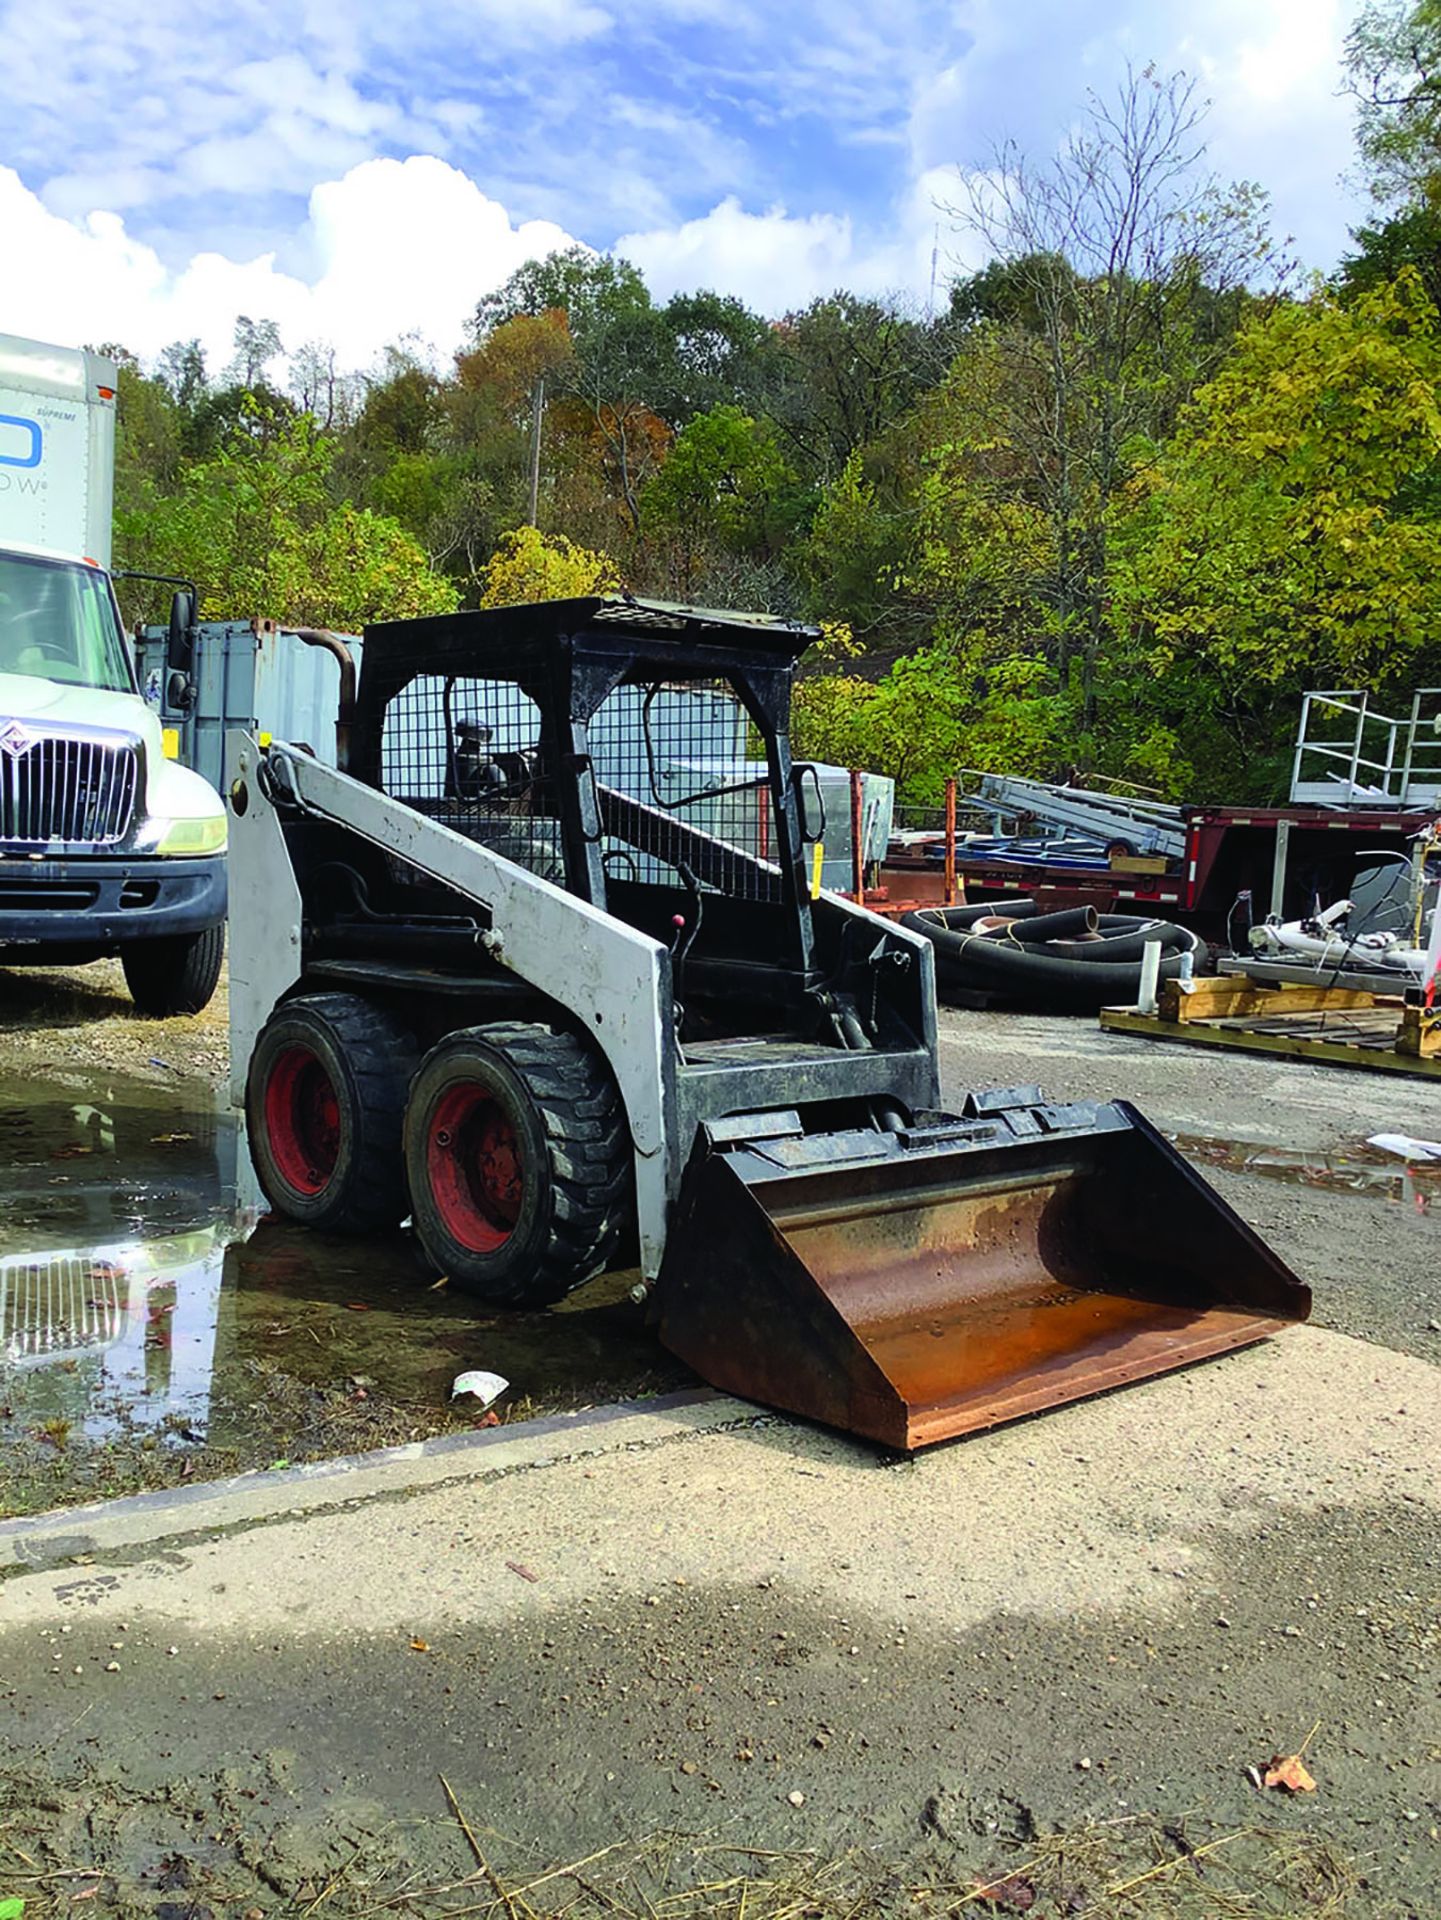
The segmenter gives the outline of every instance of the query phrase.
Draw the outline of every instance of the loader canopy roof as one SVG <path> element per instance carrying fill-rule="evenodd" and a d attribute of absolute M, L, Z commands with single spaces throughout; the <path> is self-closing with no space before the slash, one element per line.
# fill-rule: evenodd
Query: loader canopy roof
<path fill-rule="evenodd" d="M 654 655 L 672 646 L 687 652 L 712 646 L 776 662 L 795 661 L 821 636 L 817 628 L 765 614 L 727 611 L 615 595 L 540 602 L 376 624 L 364 629 L 366 670 L 401 660 L 412 666 L 464 655 L 474 668 L 512 675 L 527 665 L 541 663 L 557 644 L 583 634 L 638 640 Z M 494 651 L 493 664 L 484 657 Z"/>

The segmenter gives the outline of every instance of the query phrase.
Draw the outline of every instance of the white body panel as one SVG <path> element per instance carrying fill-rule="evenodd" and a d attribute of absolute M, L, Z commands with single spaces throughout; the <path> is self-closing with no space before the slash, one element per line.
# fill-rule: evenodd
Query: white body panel
<path fill-rule="evenodd" d="M 16 544 L 92 560 L 109 569 L 112 535 L 116 366 L 99 355 L 0 334 L 0 544 Z"/>
<path fill-rule="evenodd" d="M 153 710 L 136 694 L 66 685 L 27 674 L 0 674 L 0 718 L 33 724 L 39 733 L 50 723 L 124 733 L 139 739 L 144 747 L 145 787 L 140 797 L 140 811 L 147 816 L 173 820 L 218 818 L 225 810 L 217 792 L 196 773 L 164 757 L 161 724 Z"/>

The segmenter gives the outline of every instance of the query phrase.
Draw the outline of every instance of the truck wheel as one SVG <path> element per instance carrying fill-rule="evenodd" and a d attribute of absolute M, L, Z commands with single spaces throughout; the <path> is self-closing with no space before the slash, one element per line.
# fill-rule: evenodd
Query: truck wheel
<path fill-rule="evenodd" d="M 144 1016 L 157 1017 L 199 1013 L 212 998 L 218 981 L 224 950 L 224 923 L 191 935 L 166 936 L 126 946 L 121 955 L 124 975 L 135 1006 Z"/>
<path fill-rule="evenodd" d="M 427 1055 L 415 1077 L 405 1118 L 405 1151 L 416 1230 L 427 1254 L 458 1288 L 495 1302 L 536 1308 L 557 1300 L 608 1264 L 630 1212 L 632 1185 L 629 1136 L 618 1092 L 603 1058 L 582 1039 L 540 1024 L 503 1023 L 453 1032 Z"/>
<path fill-rule="evenodd" d="M 410 1210 L 402 1153 L 404 1110 L 418 1049 L 409 1033 L 388 1015 L 360 996 L 338 993 L 300 997 L 280 1004 L 262 1029 L 254 1046 L 247 1077 L 246 1112 L 251 1153 L 262 1190 L 276 1212 L 314 1227 L 339 1232 L 360 1232 L 396 1226 Z"/>

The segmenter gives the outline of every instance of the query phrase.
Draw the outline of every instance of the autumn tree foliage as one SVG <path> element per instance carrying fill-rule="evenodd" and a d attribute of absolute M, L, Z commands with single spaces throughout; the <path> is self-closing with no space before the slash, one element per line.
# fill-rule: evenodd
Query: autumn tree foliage
<path fill-rule="evenodd" d="M 707 289 L 656 299 L 632 263 L 579 246 L 530 263 L 478 299 L 469 340 L 449 364 L 402 339 L 363 377 L 341 370 L 324 342 L 286 342 L 262 315 L 240 321 L 231 362 L 213 371 L 195 341 L 174 342 L 149 370 L 122 355 L 117 520 L 123 560 L 200 580 L 207 610 L 356 626 L 384 616 L 614 591 L 745 607 L 821 623 L 827 639 L 804 665 L 795 721 L 801 751 L 894 774 L 908 798 L 935 799 L 951 771 L 983 767 L 1045 776 L 1097 770 L 1194 800 L 1277 798 L 1302 690 L 1319 682 L 1366 685 L 1404 704 L 1410 687 L 1440 681 L 1441 390 L 1441 0 L 1373 0 L 1355 16 L 1344 78 L 1357 99 L 1359 152 L 1377 207 L 1330 287 L 1300 284 L 1269 236 L 1261 188 L 1215 182 L 1204 163 L 1204 108 L 1187 79 L 1140 70 L 1089 102 L 1041 160 L 1005 147 L 945 216 L 984 244 L 988 263 L 945 288 L 932 308 L 839 287 L 790 312 L 766 314 Z M 155 611 L 135 585 L 129 610 Z"/>

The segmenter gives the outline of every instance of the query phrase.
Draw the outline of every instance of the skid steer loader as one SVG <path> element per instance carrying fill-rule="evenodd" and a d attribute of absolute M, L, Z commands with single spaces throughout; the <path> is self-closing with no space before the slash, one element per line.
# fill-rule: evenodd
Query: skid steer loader
<path fill-rule="evenodd" d="M 412 1219 L 423 1248 L 453 1283 L 496 1303 L 547 1304 L 608 1264 L 639 1261 L 665 1344 L 712 1384 L 901 1449 L 914 1448 L 1221 1353 L 1307 1315 L 1307 1290 L 1151 1127 L 1125 1103 L 1048 1103 L 1034 1085 L 970 1092 L 957 1113 L 940 1112 L 932 950 L 918 937 L 810 884 L 825 827 L 814 770 L 791 760 L 792 677 L 813 631 L 781 621 L 622 599 L 591 598 L 390 623 L 366 630 L 358 699 L 343 721 L 339 770 L 287 745 L 230 738 L 233 1049 L 259 1182 L 279 1213 L 326 1229 L 365 1232 Z"/>

